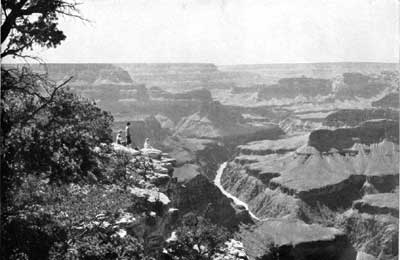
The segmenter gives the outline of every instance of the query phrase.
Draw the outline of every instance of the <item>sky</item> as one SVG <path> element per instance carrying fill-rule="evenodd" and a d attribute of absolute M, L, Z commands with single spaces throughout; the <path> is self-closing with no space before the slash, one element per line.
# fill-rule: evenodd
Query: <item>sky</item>
<path fill-rule="evenodd" d="M 399 62 L 399 2 L 395 0 L 81 0 L 80 10 L 83 16 L 91 21 L 89 23 L 70 18 L 60 18 L 60 27 L 68 38 L 56 49 L 42 49 L 35 52 L 46 62 L 74 63 L 79 62 L 135 63 L 200 62 L 214 63 L 219 65 L 230 64 L 297 63 L 320 62 Z"/>

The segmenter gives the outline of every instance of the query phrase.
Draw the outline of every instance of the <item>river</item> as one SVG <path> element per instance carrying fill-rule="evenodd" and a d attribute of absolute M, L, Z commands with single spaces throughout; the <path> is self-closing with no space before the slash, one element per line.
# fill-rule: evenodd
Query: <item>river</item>
<path fill-rule="evenodd" d="M 242 201 L 225 190 L 221 184 L 221 178 L 225 168 L 226 168 L 227 164 L 227 162 L 223 162 L 225 163 L 222 163 L 217 171 L 217 173 L 215 179 L 214 178 L 214 183 L 220 190 L 225 196 L 232 199 L 236 205 L 242 206 L 248 211 L 250 216 L 254 219 L 256 220 L 260 220 L 260 218 L 259 218 L 252 213 L 249 209 L 248 204 Z"/>

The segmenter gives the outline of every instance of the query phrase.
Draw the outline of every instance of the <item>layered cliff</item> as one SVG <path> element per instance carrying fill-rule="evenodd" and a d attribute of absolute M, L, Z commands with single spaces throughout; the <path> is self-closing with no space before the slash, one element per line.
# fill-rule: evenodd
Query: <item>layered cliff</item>
<path fill-rule="evenodd" d="M 221 184 L 225 190 L 245 203 L 253 214 L 265 224 L 276 218 L 283 222 L 288 219 L 308 223 L 320 223 L 324 226 L 334 226 L 349 238 L 343 237 L 341 248 L 348 248 L 343 251 L 326 252 L 318 235 L 312 235 L 303 242 L 315 249 L 325 251 L 323 259 L 356 259 L 357 255 L 369 254 L 380 259 L 391 259 L 398 254 L 395 248 L 398 220 L 397 192 L 399 171 L 399 146 L 395 143 L 387 140 L 379 141 L 386 135 L 382 134 L 379 138 L 369 137 L 370 144 L 360 144 L 358 138 L 338 148 L 326 147 L 319 149 L 315 139 L 312 132 L 309 136 L 299 136 L 273 141 L 269 140 L 254 142 L 238 147 L 237 156 L 227 166 L 221 177 Z M 273 252 L 266 250 L 267 242 L 261 243 L 256 240 L 267 241 L 268 235 L 262 235 L 253 230 L 245 233 L 244 244 L 259 257 L 264 252 L 264 259 L 272 259 Z M 275 248 L 285 260 L 296 255 L 301 258 L 308 253 L 305 245 L 296 253 L 295 246 L 284 246 Z M 291 231 L 283 234 L 276 233 L 278 238 L 270 239 L 275 244 L 286 236 L 293 237 L 297 229 L 293 226 Z M 328 241 L 329 248 L 336 248 L 335 239 Z M 321 143 L 333 137 L 319 138 Z M 346 130 L 343 136 L 336 138 L 339 140 L 347 136 Z M 314 259 L 312 254 L 305 259 Z M 320 254 L 313 250 L 314 256 Z M 326 233 L 322 230 L 319 235 Z M 364 230 L 368 226 L 371 230 Z M 374 218 L 377 214 L 381 217 Z M 260 234 L 254 239 L 255 234 Z M 342 214 L 345 209 L 349 210 Z M 375 229 L 379 227 L 381 231 Z"/>
<path fill-rule="evenodd" d="M 284 133 L 277 125 L 271 124 L 261 127 L 245 123 L 241 114 L 235 111 L 231 111 L 229 110 L 218 102 L 209 102 L 202 104 L 200 111 L 184 118 L 177 124 L 175 134 L 177 135 L 194 138 L 200 138 L 222 140 L 226 144 L 231 144 L 236 145 L 254 140 L 265 139 L 275 139 Z"/>
<path fill-rule="evenodd" d="M 386 95 L 380 99 L 373 102 L 372 101 L 372 106 L 376 107 L 387 108 L 399 109 L 400 106 L 399 101 L 400 99 L 399 92 L 393 92 Z"/>

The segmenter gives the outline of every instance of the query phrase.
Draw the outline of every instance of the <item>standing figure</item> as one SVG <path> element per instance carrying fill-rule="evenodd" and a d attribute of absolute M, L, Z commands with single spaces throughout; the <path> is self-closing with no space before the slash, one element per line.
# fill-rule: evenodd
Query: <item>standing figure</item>
<path fill-rule="evenodd" d="M 130 130 L 130 122 L 127 122 L 125 130 L 126 140 L 126 145 L 129 146 L 132 144 L 132 140 Z"/>

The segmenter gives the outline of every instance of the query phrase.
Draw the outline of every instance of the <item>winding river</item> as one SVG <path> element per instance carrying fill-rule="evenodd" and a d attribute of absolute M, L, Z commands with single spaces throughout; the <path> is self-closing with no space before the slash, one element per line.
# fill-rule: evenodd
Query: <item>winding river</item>
<path fill-rule="evenodd" d="M 221 183 L 221 178 L 225 168 L 226 168 L 227 164 L 227 162 L 223 162 L 225 163 L 222 163 L 217 171 L 217 173 L 214 180 L 214 183 L 226 197 L 231 198 L 236 205 L 242 206 L 248 211 L 250 216 L 254 219 L 257 220 L 261 220 L 261 219 L 254 215 L 249 209 L 248 204 L 242 201 L 236 197 L 232 195 L 224 189 Z"/>

